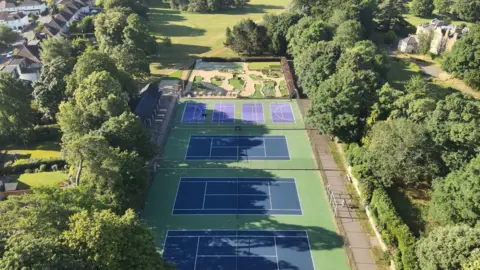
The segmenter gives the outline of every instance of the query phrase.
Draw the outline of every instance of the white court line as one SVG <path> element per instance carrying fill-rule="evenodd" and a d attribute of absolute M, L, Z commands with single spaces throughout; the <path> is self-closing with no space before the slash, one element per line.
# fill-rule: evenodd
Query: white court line
<path fill-rule="evenodd" d="M 274 238 L 275 251 L 275 255 L 277 260 L 277 270 L 278 270 L 280 269 L 279 264 L 279 259 L 277 250 L 276 237 L 272 237 Z"/>
<path fill-rule="evenodd" d="M 315 263 L 313 258 L 312 251 L 309 239 L 308 232 L 304 231 L 306 232 L 306 236 L 309 249 L 310 255 L 312 261 L 313 269 L 315 269 Z"/>
<path fill-rule="evenodd" d="M 198 255 L 198 257 L 210 257 L 219 258 L 226 257 L 224 258 L 241 257 L 255 257 L 270 258 L 277 257 L 274 255 Z"/>
<path fill-rule="evenodd" d="M 195 257 L 194 270 L 196 269 L 197 260 L 199 245 L 200 237 L 198 237 L 197 244 L 196 253 Z"/>
<path fill-rule="evenodd" d="M 177 189 L 177 194 L 176 192 L 174 203 L 172 207 L 171 215 L 173 215 L 173 213 L 175 209 L 176 202 L 179 192 L 180 183 L 182 182 L 182 178 L 180 178 L 179 182 L 178 180 Z"/>
<path fill-rule="evenodd" d="M 213 156 L 212 155 L 213 143 L 213 138 L 209 139 L 211 140 L 210 145 L 209 157 Z"/>
<path fill-rule="evenodd" d="M 269 210 L 273 210 L 272 198 L 271 194 L 270 183 L 266 183 L 268 184 L 268 194 L 270 205 L 271 206 Z"/>
<path fill-rule="evenodd" d="M 202 209 L 204 209 L 206 196 L 208 182 L 205 182 L 205 186 L 203 198 Z"/>

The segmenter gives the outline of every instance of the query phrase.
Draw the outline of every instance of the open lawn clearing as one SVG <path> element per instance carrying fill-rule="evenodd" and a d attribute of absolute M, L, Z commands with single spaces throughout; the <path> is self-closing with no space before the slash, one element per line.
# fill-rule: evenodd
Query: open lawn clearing
<path fill-rule="evenodd" d="M 255 70 L 272 69 L 281 69 L 281 65 L 280 62 L 251 62 L 249 63 L 248 64 L 248 68 L 251 70 Z"/>
<path fill-rule="evenodd" d="M 154 0 L 150 2 L 149 20 L 151 33 L 156 36 L 159 42 L 162 37 L 167 36 L 171 38 L 172 42 L 172 47 L 161 46 L 158 56 L 151 59 L 151 70 L 152 74 L 160 74 L 162 69 L 166 68 L 168 64 L 175 63 L 184 63 L 195 57 L 202 56 L 210 56 L 223 57 L 234 56 L 234 53 L 223 45 L 225 32 L 226 27 L 231 27 L 243 19 L 249 18 L 255 21 L 260 21 L 265 13 L 281 13 L 290 2 L 290 0 L 251 0 L 245 9 L 241 9 L 229 10 L 223 13 L 211 14 L 206 14 L 182 12 L 170 9 L 168 3 L 165 3 L 160 0 Z"/>
<path fill-rule="evenodd" d="M 253 98 L 264 98 L 264 96 L 261 90 L 262 86 L 261 84 L 257 84 L 253 87 L 255 87 L 255 91 L 253 95 L 250 96 Z"/>
<path fill-rule="evenodd" d="M 239 90 L 243 90 L 244 88 L 244 82 L 241 78 L 237 77 L 233 77 L 235 78 L 229 80 L 229 84 L 235 88 L 233 89 Z"/>
<path fill-rule="evenodd" d="M 59 142 L 46 142 L 30 146 L 14 145 L 10 145 L 0 150 L 6 150 L 8 155 L 16 154 L 16 159 L 45 158 L 56 158 L 61 157 L 61 148 Z"/>
<path fill-rule="evenodd" d="M 66 181 L 68 177 L 66 173 L 59 171 L 54 172 L 49 172 L 29 173 L 25 173 L 20 175 L 14 176 L 12 180 L 19 183 L 17 189 L 28 189 L 43 186 L 57 186 L 62 183 Z"/>
<path fill-rule="evenodd" d="M 286 96 L 290 93 L 288 93 L 288 89 L 286 83 L 286 82 L 287 81 L 284 80 L 280 81 L 279 85 L 279 89 L 282 96 Z"/>

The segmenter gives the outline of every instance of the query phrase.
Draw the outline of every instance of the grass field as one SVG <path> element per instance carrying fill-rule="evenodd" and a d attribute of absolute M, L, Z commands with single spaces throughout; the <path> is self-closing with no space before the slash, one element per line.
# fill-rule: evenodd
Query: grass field
<path fill-rule="evenodd" d="M 286 85 L 286 81 L 285 80 L 281 80 L 283 81 L 280 81 L 279 86 L 280 91 L 283 96 L 287 96 L 289 93 L 288 94 L 288 89 Z"/>
<path fill-rule="evenodd" d="M 239 90 L 243 90 L 244 88 L 244 82 L 241 78 L 235 77 L 234 78 L 229 80 L 229 84 L 235 88 L 233 89 Z"/>
<path fill-rule="evenodd" d="M 252 63 L 248 63 L 248 68 L 251 70 L 255 70 L 272 69 L 281 69 L 281 64 L 278 62 L 250 62 Z"/>
<path fill-rule="evenodd" d="M 17 154 L 17 159 L 42 158 L 52 158 L 61 157 L 61 147 L 59 142 L 46 142 L 44 143 L 38 144 L 30 146 L 12 145 L 8 146 L 1 150 L 7 150 L 7 154 L 11 155 L 15 153 Z"/>
<path fill-rule="evenodd" d="M 67 181 L 67 174 L 60 171 L 55 172 L 49 172 L 29 173 L 25 173 L 21 175 L 17 176 L 12 180 L 19 182 L 19 185 L 17 189 L 28 189 L 43 186 L 57 186 L 63 182 Z"/>
<path fill-rule="evenodd" d="M 306 132 L 299 124 L 303 124 L 298 106 L 294 101 L 283 100 L 280 102 L 291 102 L 296 124 L 283 124 L 282 128 L 272 122 L 269 104 L 279 101 L 271 100 L 260 101 L 244 100 L 202 100 L 202 103 L 207 103 L 207 118 L 204 124 L 181 124 L 185 102 L 196 102 L 192 100 L 185 100 L 178 108 L 174 126 L 170 133 L 160 165 L 157 171 L 157 176 L 151 187 L 147 202 L 142 216 L 154 230 L 158 247 L 161 252 L 167 230 L 196 229 L 224 229 L 289 230 L 304 230 L 308 233 L 313 261 L 317 269 L 332 269 L 339 270 L 348 269 L 341 237 L 336 232 L 332 214 L 325 193 L 321 178 L 316 166 Z M 180 178 L 189 176 L 202 177 L 276 177 L 295 178 L 303 215 L 184 215 L 171 215 Z M 235 103 L 235 124 L 241 123 L 241 103 L 259 102 L 263 104 L 265 124 L 250 125 L 249 129 L 245 123 L 240 135 L 285 135 L 291 160 L 285 161 L 184 161 L 190 135 L 237 135 L 232 126 L 214 128 L 211 124 L 212 110 L 217 102 Z"/>
<path fill-rule="evenodd" d="M 223 46 L 225 31 L 226 27 L 231 27 L 241 20 L 249 18 L 255 21 L 260 21 L 266 13 L 281 13 L 290 2 L 290 0 L 251 0 L 246 8 L 242 9 L 228 11 L 223 13 L 211 14 L 188 13 L 170 9 L 168 3 L 164 3 L 160 0 L 151 0 L 150 5 L 149 19 L 151 33 L 157 37 L 159 41 L 161 37 L 167 36 L 171 38 L 172 42 L 172 47 L 166 47 L 162 45 L 158 57 L 152 58 L 151 68 L 152 74 L 160 74 L 162 69 L 173 63 L 185 63 L 195 57 L 202 56 L 215 56 L 219 57 L 234 56 L 233 52 Z"/>

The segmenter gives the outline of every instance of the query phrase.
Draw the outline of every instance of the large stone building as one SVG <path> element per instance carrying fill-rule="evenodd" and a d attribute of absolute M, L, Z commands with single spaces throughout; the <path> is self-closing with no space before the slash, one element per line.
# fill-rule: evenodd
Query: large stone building
<path fill-rule="evenodd" d="M 426 24 L 422 24 L 417 27 L 416 35 L 411 35 L 408 37 L 399 41 L 398 48 L 399 51 L 410 53 L 418 53 L 418 35 L 425 34 L 431 32 L 433 36 L 430 46 L 430 52 L 433 54 L 438 55 L 442 53 L 451 51 L 454 44 L 460 39 L 462 35 L 468 32 L 468 27 L 462 26 L 451 25 L 447 25 L 442 21 L 437 19 L 433 19 L 430 23 Z"/>

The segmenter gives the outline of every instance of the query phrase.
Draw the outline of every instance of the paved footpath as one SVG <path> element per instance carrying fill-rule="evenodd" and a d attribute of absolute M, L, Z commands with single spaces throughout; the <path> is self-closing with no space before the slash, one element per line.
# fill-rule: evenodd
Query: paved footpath
<path fill-rule="evenodd" d="M 353 254 L 354 263 L 358 270 L 375 270 L 376 266 L 375 262 L 371 254 L 370 249 L 371 245 L 368 237 L 363 231 L 358 220 L 355 210 L 348 207 L 339 205 L 338 214 L 343 225 L 347 239 Z M 345 187 L 346 181 L 346 177 L 341 175 L 341 171 L 337 166 L 328 145 L 330 137 L 318 135 L 311 139 L 313 140 L 319 155 L 322 166 L 331 190 L 337 195 L 337 201 L 340 205 L 341 199 L 346 198 L 348 201 L 349 197 Z"/>

